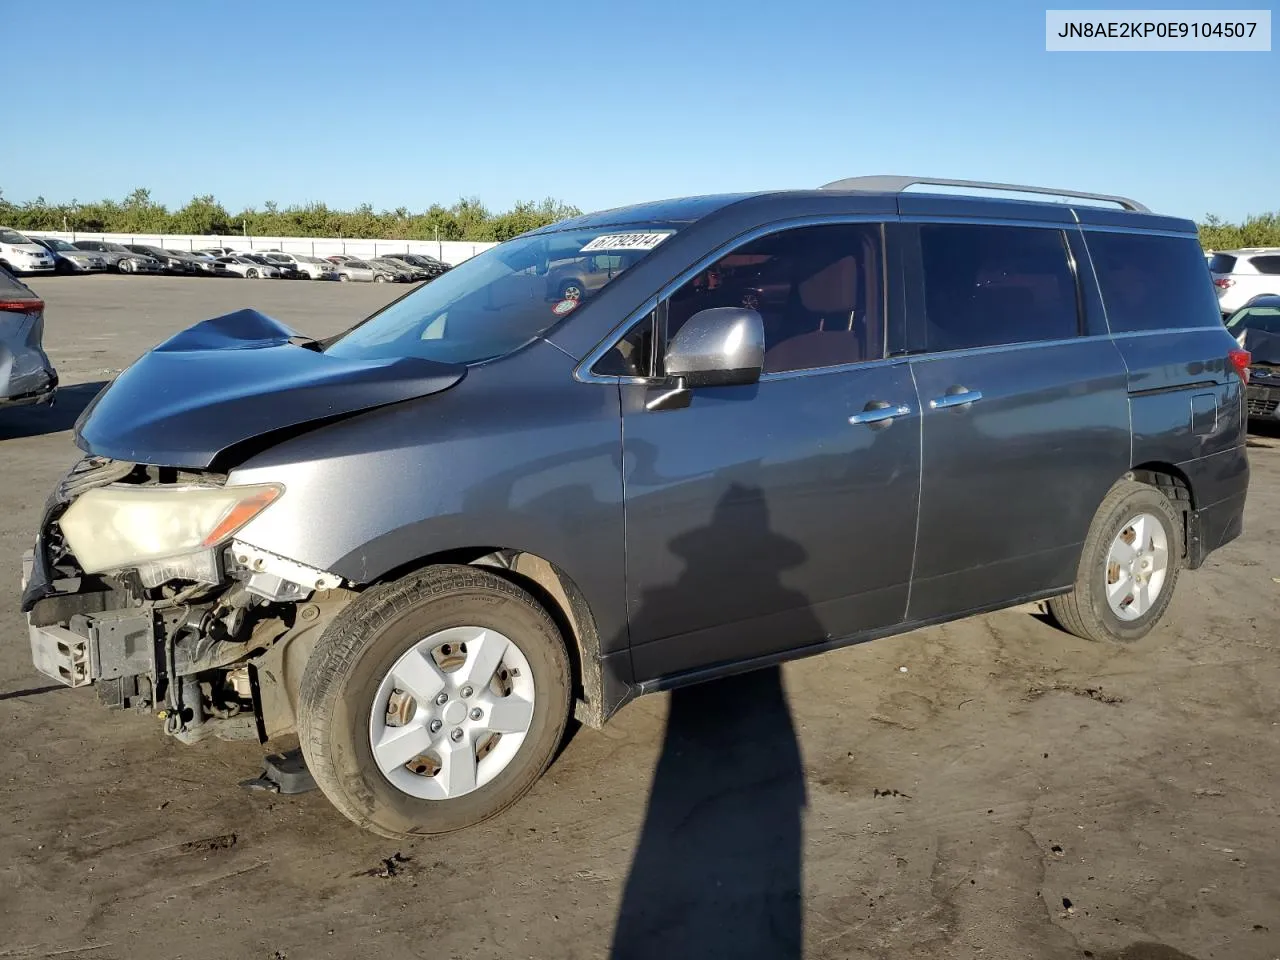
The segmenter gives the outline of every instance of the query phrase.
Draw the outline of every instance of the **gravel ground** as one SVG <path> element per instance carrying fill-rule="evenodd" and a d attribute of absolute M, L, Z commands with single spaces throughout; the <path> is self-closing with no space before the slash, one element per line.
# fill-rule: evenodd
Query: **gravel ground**
<path fill-rule="evenodd" d="M 1254 437 L 1246 535 L 1182 578 L 1166 625 L 1136 645 L 1112 648 L 1074 639 L 1026 612 L 1007 612 L 912 633 L 716 684 L 643 699 L 625 708 L 604 732 L 580 731 L 533 793 L 510 813 L 464 833 L 398 847 L 352 828 L 317 793 L 291 798 L 242 791 L 236 781 L 256 774 L 260 752 L 253 744 L 178 745 L 145 716 L 101 710 L 90 692 L 56 688 L 31 669 L 17 597 L 20 561 L 51 483 L 76 457 L 68 427 L 99 385 L 153 343 L 197 320 L 251 304 L 310 334 L 330 334 L 405 289 L 297 282 L 100 276 L 32 280 L 47 302 L 47 344 L 67 387 L 54 409 L 0 411 L 0 620 L 0 723 L 7 749 L 0 757 L 0 958 L 309 958 L 362 956 L 444 958 L 531 957 L 1098 958 L 1102 960 L 1270 960 L 1280 956 L 1280 654 L 1276 652 L 1280 562 L 1272 546 L 1280 532 L 1280 438 Z"/>

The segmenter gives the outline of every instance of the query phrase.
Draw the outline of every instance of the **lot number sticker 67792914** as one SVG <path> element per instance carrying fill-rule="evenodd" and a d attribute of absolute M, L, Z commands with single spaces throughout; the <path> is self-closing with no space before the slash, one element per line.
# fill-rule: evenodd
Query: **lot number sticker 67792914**
<path fill-rule="evenodd" d="M 582 247 L 580 252 L 623 251 L 650 251 L 671 235 L 672 231 L 664 232 L 643 232 L 599 235 Z"/>

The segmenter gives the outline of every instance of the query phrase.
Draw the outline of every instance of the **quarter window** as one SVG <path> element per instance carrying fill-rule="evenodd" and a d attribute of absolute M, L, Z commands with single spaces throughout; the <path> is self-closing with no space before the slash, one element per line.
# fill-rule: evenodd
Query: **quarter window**
<path fill-rule="evenodd" d="M 940 351 L 1069 338 L 1079 335 L 1079 297 L 1063 231 L 1053 229 L 963 224 L 927 224 L 920 227 L 925 309 L 923 337 L 925 351 Z"/>
<path fill-rule="evenodd" d="M 1280 275 L 1280 256 L 1273 255 L 1269 256 L 1264 256 L 1254 257 L 1251 262 L 1259 274 L 1272 275 Z"/>
<path fill-rule="evenodd" d="M 1201 248 L 1196 238 L 1088 231 L 1086 238 L 1112 333 L 1209 326 L 1220 323 L 1220 310 Z"/>
<path fill-rule="evenodd" d="M 593 368 L 593 372 L 601 376 L 648 377 L 652 372 L 652 346 L 656 320 L 655 311 L 650 311 L 643 320 L 638 323 L 607 352 L 600 359 Z"/>
<path fill-rule="evenodd" d="M 667 301 L 667 342 L 693 314 L 712 307 L 739 306 L 759 311 L 764 323 L 766 345 L 764 373 L 822 368 L 883 357 L 882 229 L 879 224 L 830 224 L 786 230 L 753 240 L 724 256 L 683 285 Z"/>

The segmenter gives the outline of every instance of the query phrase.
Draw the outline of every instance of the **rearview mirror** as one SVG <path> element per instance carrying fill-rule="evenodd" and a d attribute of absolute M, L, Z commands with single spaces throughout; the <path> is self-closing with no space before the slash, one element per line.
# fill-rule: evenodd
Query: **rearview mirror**
<path fill-rule="evenodd" d="M 739 307 L 717 307 L 699 311 L 683 324 L 669 344 L 665 357 L 665 372 L 667 376 L 681 379 L 685 387 L 741 385 L 757 382 L 762 372 L 765 340 L 763 322 L 759 312 Z"/>

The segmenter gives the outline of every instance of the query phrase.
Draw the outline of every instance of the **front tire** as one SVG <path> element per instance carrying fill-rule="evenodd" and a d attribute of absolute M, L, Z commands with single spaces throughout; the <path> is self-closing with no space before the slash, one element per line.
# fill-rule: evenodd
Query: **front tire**
<path fill-rule="evenodd" d="M 1113 486 L 1099 507 L 1084 543 L 1073 592 L 1049 600 L 1050 612 L 1063 628 L 1081 638 L 1102 642 L 1133 642 L 1148 634 L 1161 620 L 1172 599 L 1183 557 L 1183 520 L 1179 512 L 1157 487 L 1126 478 Z"/>
<path fill-rule="evenodd" d="M 474 825 L 499 813 L 523 797 L 549 765 L 562 738 L 570 710 L 571 674 L 565 644 L 553 620 L 529 593 L 491 572 L 475 567 L 442 564 L 369 590 L 342 612 L 323 634 L 305 669 L 299 695 L 299 734 L 303 752 L 316 783 L 338 810 L 357 824 L 389 839 L 443 833 Z"/>

